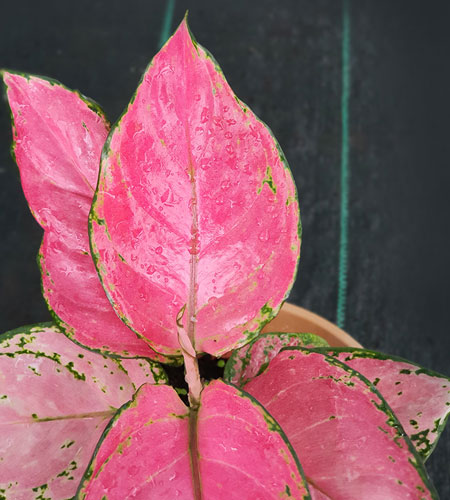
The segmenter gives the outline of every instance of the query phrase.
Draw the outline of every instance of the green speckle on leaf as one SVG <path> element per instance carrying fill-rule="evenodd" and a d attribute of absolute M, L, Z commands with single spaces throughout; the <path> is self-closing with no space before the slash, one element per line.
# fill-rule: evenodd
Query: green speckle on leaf
<path fill-rule="evenodd" d="M 34 500 L 53 500 L 49 497 L 47 497 L 44 495 L 46 490 L 48 489 L 48 485 L 46 483 L 34 488 L 32 488 L 32 492 L 39 493 L 38 496 L 36 496 Z"/>
<path fill-rule="evenodd" d="M 428 438 L 428 435 L 430 431 L 428 428 L 410 436 L 411 440 L 414 444 L 416 448 L 422 456 L 427 456 L 431 450 L 431 444 Z"/>
<path fill-rule="evenodd" d="M 439 417 L 438 419 L 434 421 L 434 427 L 431 431 L 432 433 L 436 433 L 438 432 L 441 421 L 441 420 Z"/>
<path fill-rule="evenodd" d="M 256 193 L 260 194 L 263 188 L 264 184 L 267 184 L 274 194 L 276 194 L 277 190 L 276 186 L 274 183 L 272 175 L 272 171 L 271 166 L 268 165 L 266 169 L 265 177 L 263 178 L 261 186 Z"/>
<path fill-rule="evenodd" d="M 411 426 L 412 426 L 416 429 L 418 429 L 418 424 L 416 420 L 411 419 L 409 422 Z"/>
<path fill-rule="evenodd" d="M 263 417 L 267 425 L 269 431 L 274 432 L 280 433 L 281 430 L 278 424 L 277 423 L 268 413 L 264 412 L 263 415 Z"/>
<path fill-rule="evenodd" d="M 67 440 L 69 441 L 65 441 L 61 447 L 61 449 L 68 448 L 72 446 L 75 442 L 74 440 Z"/>
<path fill-rule="evenodd" d="M 261 309 L 261 314 L 264 316 L 271 316 L 273 313 L 273 308 L 268 305 L 268 303 L 265 303 Z"/>
<path fill-rule="evenodd" d="M 74 369 L 74 365 L 73 361 L 70 361 L 70 362 L 65 365 L 64 365 L 72 375 L 73 375 L 75 379 L 85 381 L 86 379 L 85 374 L 83 373 L 81 373 Z"/>
<path fill-rule="evenodd" d="M 22 336 L 17 344 L 18 347 L 24 348 L 26 345 L 27 344 L 31 343 L 37 338 L 31 335 L 26 335 L 28 336 Z"/>
<path fill-rule="evenodd" d="M 33 366 L 29 365 L 28 368 L 29 369 L 36 375 L 38 376 L 42 376 L 42 374 L 38 372 L 36 368 Z"/>
<path fill-rule="evenodd" d="M 288 196 L 286 200 L 286 206 L 288 206 L 296 201 L 296 200 L 295 196 Z"/>

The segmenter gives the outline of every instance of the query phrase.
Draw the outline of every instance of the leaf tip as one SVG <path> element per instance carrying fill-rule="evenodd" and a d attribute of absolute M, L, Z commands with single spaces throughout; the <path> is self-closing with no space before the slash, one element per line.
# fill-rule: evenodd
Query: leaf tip
<path fill-rule="evenodd" d="M 5 94 L 9 86 L 14 73 L 9 70 L 5 68 L 0 68 L 0 75 L 3 81 L 5 88 Z"/>
<path fill-rule="evenodd" d="M 183 38 L 192 43 L 197 50 L 198 43 L 190 28 L 188 19 L 189 15 L 189 10 L 186 10 L 185 14 L 183 18 L 183 19 L 174 33 L 173 36 L 174 37 L 178 34 Z"/>

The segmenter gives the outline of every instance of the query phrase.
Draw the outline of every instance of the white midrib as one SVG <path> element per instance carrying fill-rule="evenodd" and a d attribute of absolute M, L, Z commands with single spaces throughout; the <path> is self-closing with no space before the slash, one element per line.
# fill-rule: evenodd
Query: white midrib
<path fill-rule="evenodd" d="M 110 410 L 91 412 L 77 414 L 61 415 L 57 416 L 37 417 L 23 417 L 17 420 L 7 422 L 3 422 L 0 425 L 11 425 L 24 424 L 45 422 L 52 421 L 67 420 L 76 419 L 99 418 L 111 418 L 114 414 L 116 410 L 111 408 Z"/>
<path fill-rule="evenodd" d="M 187 113 L 184 118 L 185 135 L 188 158 L 188 170 L 191 186 L 191 199 L 192 221 L 190 243 L 195 243 L 195 250 L 190 253 L 190 265 L 188 294 L 186 307 L 187 319 L 187 334 L 194 348 L 195 348 L 195 322 L 196 316 L 197 298 L 198 258 L 198 220 L 197 197 L 197 191 L 195 170 L 192 156 L 191 145 L 191 140 Z M 186 79 L 184 87 L 187 99 L 189 92 L 188 79 Z M 186 53 L 186 45 L 183 57 L 184 64 L 188 56 Z"/>

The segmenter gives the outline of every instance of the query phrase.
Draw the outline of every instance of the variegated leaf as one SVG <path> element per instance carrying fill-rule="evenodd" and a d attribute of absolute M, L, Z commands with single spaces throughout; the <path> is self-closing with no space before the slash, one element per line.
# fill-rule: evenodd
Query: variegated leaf
<path fill-rule="evenodd" d="M 224 379 L 237 385 L 242 386 L 248 381 L 264 371 L 267 367 L 270 361 L 279 353 L 281 349 L 287 346 L 314 347 L 328 346 L 326 341 L 317 335 L 306 333 L 273 333 L 262 334 L 249 344 L 233 352 L 226 365 L 224 373 Z"/>
<path fill-rule="evenodd" d="M 23 189 L 33 215 L 45 231 L 38 258 L 41 269 L 43 294 L 59 325 L 68 336 L 78 343 L 101 352 L 127 357 L 142 356 L 163 360 L 145 342 L 140 339 L 117 318 L 100 284 L 90 252 L 87 227 L 89 213 L 97 181 L 101 151 L 109 130 L 109 124 L 99 107 L 76 91 L 72 91 L 56 81 L 34 76 L 8 72 L 3 72 L 13 123 L 13 152 L 20 172 Z"/>
<path fill-rule="evenodd" d="M 132 398 L 137 388 L 144 383 L 166 382 L 165 374 L 157 364 L 147 359 L 134 359 L 118 360 L 109 358 L 79 347 L 64 336 L 55 326 L 43 324 L 14 330 L 0 337 L 0 446 L 0 497 L 9 500 L 67 499 L 74 495 L 81 476 L 88 464 L 96 444 L 108 422 L 119 407 Z"/>
<path fill-rule="evenodd" d="M 304 469 L 307 480 L 313 491 L 320 493 L 317 498 L 356 500 L 372 500 L 437 499 L 437 494 L 427 475 L 421 459 L 391 409 L 369 381 L 360 374 L 333 357 L 321 353 L 295 347 L 288 347 L 281 351 L 271 362 L 264 372 L 247 383 L 244 389 L 256 398 L 279 422 L 297 453 Z"/>

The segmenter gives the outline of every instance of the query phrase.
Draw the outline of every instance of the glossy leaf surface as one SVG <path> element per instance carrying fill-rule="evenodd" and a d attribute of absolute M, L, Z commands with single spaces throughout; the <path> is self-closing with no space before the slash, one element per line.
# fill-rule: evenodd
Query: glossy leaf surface
<path fill-rule="evenodd" d="M 212 500 L 240 499 L 309 498 L 307 489 L 298 460 L 286 437 L 278 424 L 265 410 L 261 405 L 247 394 L 232 386 L 217 380 L 208 385 L 202 394 L 201 405 L 198 416 L 198 442 L 200 474 L 205 497 Z"/>
<path fill-rule="evenodd" d="M 277 333 L 273 332 L 260 335 L 254 341 L 238 350 L 235 350 L 227 362 L 224 373 L 224 379 L 229 382 L 241 386 L 265 370 L 270 362 L 283 348 L 288 346 L 315 347 L 328 346 L 327 342 L 317 335 L 306 333 Z"/>
<path fill-rule="evenodd" d="M 191 38 L 187 25 L 184 20 L 171 39 L 154 58 L 125 114 L 114 128 L 104 149 L 98 188 L 91 215 L 91 243 L 101 279 L 119 315 L 138 333 L 151 341 L 157 351 L 170 354 L 179 353 L 176 318 L 182 307 L 186 305 L 182 323 L 197 351 L 219 355 L 247 342 L 275 315 L 293 283 L 300 248 L 298 203 L 292 177 L 282 153 L 268 128 L 235 96 L 213 58 Z"/>
<path fill-rule="evenodd" d="M 264 406 L 279 422 L 299 457 L 309 484 L 320 494 L 316 498 L 368 500 L 383 499 L 397 500 L 438 498 L 436 493 L 427 476 L 421 460 L 392 411 L 371 384 L 357 372 L 334 358 L 321 353 L 290 347 L 280 352 L 270 363 L 266 371 L 246 384 L 245 389 L 261 402 Z"/>
<path fill-rule="evenodd" d="M 9 500 L 29 500 L 39 498 L 59 500 L 72 497 L 93 453 L 96 444 L 108 422 L 118 408 L 130 399 L 138 387 L 146 382 L 165 381 L 165 375 L 157 365 L 146 359 L 113 360 L 81 348 L 64 336 L 56 327 L 44 324 L 12 331 L 0 337 L 0 466 L 0 496 Z"/>
<path fill-rule="evenodd" d="M 109 124 L 100 109 L 77 92 L 68 89 L 59 83 L 32 76 L 5 72 L 3 76 L 13 119 L 13 150 L 20 172 L 23 189 L 33 215 L 45 231 L 39 254 L 43 293 L 49 307 L 56 317 L 58 323 L 68 336 L 83 345 L 100 351 L 127 356 L 144 356 L 156 358 L 155 353 L 117 318 L 101 286 L 90 252 L 87 228 L 89 212 L 97 181 L 101 151 L 109 129 Z"/>
<path fill-rule="evenodd" d="M 90 500 L 106 497 L 110 500 L 133 498 L 139 500 L 179 498 L 185 500 L 257 499 L 262 500 L 278 498 L 309 498 L 297 461 L 277 424 L 260 405 L 236 388 L 215 380 L 203 390 L 199 411 L 191 415 L 172 388 L 165 386 L 143 386 L 133 401 L 118 413 L 109 429 L 104 435 L 81 484 L 77 499 Z M 195 441 L 195 448 L 190 446 Z"/>
<path fill-rule="evenodd" d="M 105 497 L 109 500 L 130 498 L 141 499 L 166 499 L 173 498 L 188 499 L 193 498 L 193 484 L 190 469 L 189 440 L 189 410 L 170 386 L 155 386 L 143 385 L 131 402 L 124 406 L 116 415 L 100 441 L 92 460 L 85 474 L 76 498 L 81 499 L 99 499 Z"/>
<path fill-rule="evenodd" d="M 450 379 L 430 370 L 426 369 L 400 358 L 362 349 L 339 349 L 327 352 L 362 374 L 374 384 L 392 409 L 418 451 L 425 460 L 431 454 L 444 428 L 450 412 Z"/>

